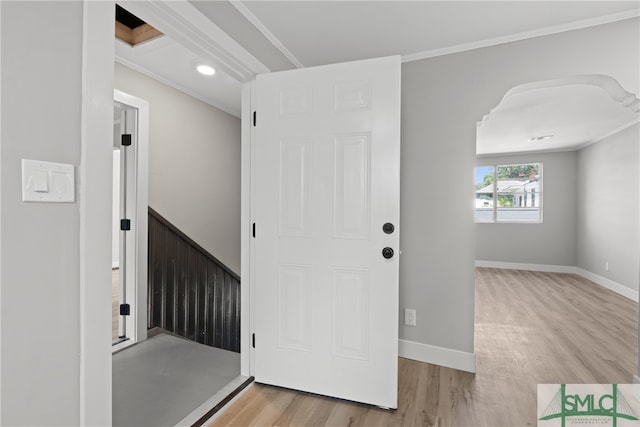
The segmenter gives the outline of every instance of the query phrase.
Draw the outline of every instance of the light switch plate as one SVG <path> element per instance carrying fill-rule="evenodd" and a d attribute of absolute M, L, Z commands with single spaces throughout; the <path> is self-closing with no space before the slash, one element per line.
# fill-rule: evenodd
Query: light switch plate
<path fill-rule="evenodd" d="M 75 202 L 75 170 L 73 165 L 26 159 L 22 159 L 22 201 L 29 202 Z"/>

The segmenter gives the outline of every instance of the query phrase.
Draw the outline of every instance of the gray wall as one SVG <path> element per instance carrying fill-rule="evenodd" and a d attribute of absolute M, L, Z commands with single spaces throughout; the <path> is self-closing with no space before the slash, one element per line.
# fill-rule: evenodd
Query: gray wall
<path fill-rule="evenodd" d="M 639 221 L 640 216 L 638 197 L 640 193 L 639 182 L 639 152 L 640 128 L 638 124 L 579 151 L 578 156 L 577 265 L 581 268 L 638 291 L 640 234 Z M 609 271 L 605 271 L 605 262 L 609 262 Z"/>
<path fill-rule="evenodd" d="M 482 157 L 477 160 L 478 166 L 495 164 L 543 162 L 543 212 L 544 222 L 540 224 L 476 224 L 476 260 L 490 261 L 568 266 L 576 266 L 638 291 L 639 272 L 640 240 L 638 195 L 640 191 L 639 152 L 640 130 L 637 124 L 597 143 L 575 152 Z M 605 267 L 605 262 L 609 263 L 609 272 Z"/>
<path fill-rule="evenodd" d="M 81 2 L 49 2 L 35 3 L 1 2 L 1 60 L 2 64 L 1 197 L 2 211 L 1 270 L 2 408 L 1 425 L 78 425 L 80 421 L 80 336 L 79 253 L 80 223 L 78 203 L 22 203 L 21 198 L 21 158 L 27 158 L 78 165 L 80 161 L 82 79 L 81 68 L 83 6 Z"/>
<path fill-rule="evenodd" d="M 149 154 L 149 205 L 236 273 L 240 274 L 240 120 L 232 116 L 120 64 L 115 63 L 115 88 L 148 101 L 150 119 Z"/>
<path fill-rule="evenodd" d="M 576 266 L 576 190 L 577 156 L 575 152 L 562 152 L 563 153 L 527 154 L 478 158 L 477 166 L 508 164 L 531 163 L 542 163 L 542 190 L 543 222 L 534 224 L 494 223 L 476 223 L 476 260 L 572 266 Z"/>
<path fill-rule="evenodd" d="M 401 266 L 400 305 L 417 309 L 417 327 L 401 326 L 400 338 L 473 353 L 475 229 L 473 214 L 473 172 L 476 161 L 475 150 L 476 123 L 495 106 L 510 88 L 524 83 L 579 74 L 605 74 L 616 78 L 627 91 L 639 93 L 638 18 L 605 25 L 407 63 L 402 65 L 402 197 Z"/>

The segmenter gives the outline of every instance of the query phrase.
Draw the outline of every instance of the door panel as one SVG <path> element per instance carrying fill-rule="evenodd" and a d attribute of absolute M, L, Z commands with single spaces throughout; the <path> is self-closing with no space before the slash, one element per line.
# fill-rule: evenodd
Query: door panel
<path fill-rule="evenodd" d="M 369 271 L 364 269 L 357 270 L 351 269 L 333 269 L 333 276 L 333 343 L 333 355 L 337 357 L 345 357 L 369 361 L 369 290 L 370 286 L 369 279 Z"/>
<path fill-rule="evenodd" d="M 333 180 L 335 184 L 333 204 L 334 209 L 333 214 L 334 238 L 343 238 L 369 239 L 370 203 L 370 152 L 369 148 L 370 134 L 362 134 L 340 135 L 335 137 L 334 145 L 334 167 Z"/>
<path fill-rule="evenodd" d="M 387 246 L 399 253 L 400 91 L 400 62 L 398 56 L 261 75 L 256 80 L 257 125 L 255 129 L 255 217 L 256 221 L 255 256 L 256 324 L 255 381 L 393 408 L 397 406 L 398 286 L 398 255 L 386 260 L 381 251 Z M 395 231 L 388 235 L 381 228 L 387 221 L 395 225 Z"/>
<path fill-rule="evenodd" d="M 278 294 L 279 298 L 278 341 L 279 348 L 311 352 L 311 344 L 313 336 L 311 326 L 312 301 L 311 296 L 311 270 L 310 266 L 294 265 L 281 265 L 280 270 Z"/>
<path fill-rule="evenodd" d="M 312 138 L 285 138 L 281 141 L 280 148 L 281 153 L 280 160 L 280 237 L 310 237 L 311 217 L 310 193 L 312 149 Z"/>

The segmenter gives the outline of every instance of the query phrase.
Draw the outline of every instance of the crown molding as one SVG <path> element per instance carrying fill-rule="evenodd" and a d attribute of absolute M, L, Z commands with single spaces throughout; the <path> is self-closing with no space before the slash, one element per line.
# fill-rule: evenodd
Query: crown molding
<path fill-rule="evenodd" d="M 178 84 L 173 81 L 160 76 L 149 70 L 143 67 L 133 63 L 117 55 L 114 58 L 116 62 L 153 79 L 163 84 L 181 92 L 213 107 L 239 119 L 240 117 L 240 112 L 226 106 L 220 104 Z"/>
<path fill-rule="evenodd" d="M 476 154 L 476 158 L 500 157 L 511 156 L 520 156 L 534 154 L 547 154 L 569 152 L 576 152 L 602 141 L 619 133 L 632 126 L 640 123 L 640 117 L 639 117 L 610 131 L 603 135 L 574 147 L 568 147 L 553 149 L 538 149 L 525 151 L 509 152 L 496 152 Z"/>
<path fill-rule="evenodd" d="M 249 9 L 241 0 L 227 0 L 262 34 L 297 68 L 304 68 L 304 66 L 284 45 Z"/>
<path fill-rule="evenodd" d="M 424 51 L 402 56 L 402 62 L 410 62 L 440 56 L 503 44 L 538 37 L 549 35 L 606 24 L 628 19 L 640 17 L 640 10 L 632 10 L 624 12 L 574 22 L 565 24 L 547 27 L 530 31 L 518 33 L 506 36 L 482 40 L 443 48 Z"/>
<path fill-rule="evenodd" d="M 188 49 L 201 56 L 203 60 L 210 61 L 230 76 L 240 82 L 246 82 L 252 80 L 256 74 L 267 73 L 271 70 L 263 64 L 186 0 L 169 0 L 147 1 L 121 0 L 118 4 Z"/>
<path fill-rule="evenodd" d="M 580 146 L 576 147 L 575 151 L 578 151 L 589 146 L 599 142 L 621 132 L 630 127 L 636 124 L 640 123 L 640 117 L 635 119 L 612 130 L 606 133 L 605 134 L 585 143 L 581 144 Z"/>

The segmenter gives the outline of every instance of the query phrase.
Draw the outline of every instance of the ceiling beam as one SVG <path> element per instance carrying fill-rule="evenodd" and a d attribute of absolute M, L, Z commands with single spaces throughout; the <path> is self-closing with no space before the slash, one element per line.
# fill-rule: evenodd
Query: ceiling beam
<path fill-rule="evenodd" d="M 262 63 L 239 44 L 186 0 L 156 1 L 144 1 L 127 0 L 118 2 L 118 4 L 183 46 L 200 56 L 203 61 L 208 61 L 239 82 L 247 82 L 253 79 L 257 74 L 267 73 L 271 70 Z"/>

